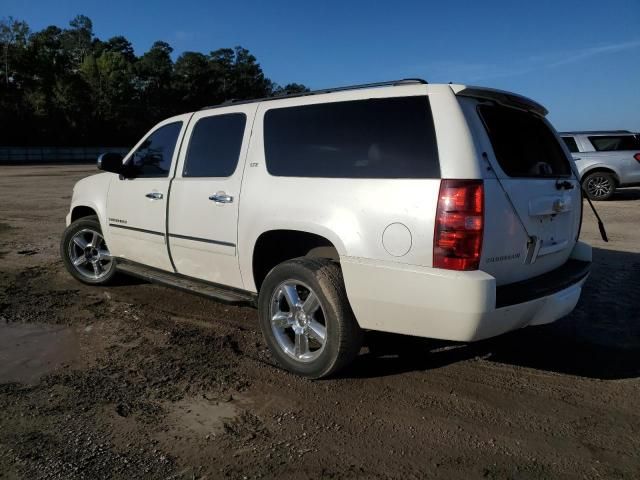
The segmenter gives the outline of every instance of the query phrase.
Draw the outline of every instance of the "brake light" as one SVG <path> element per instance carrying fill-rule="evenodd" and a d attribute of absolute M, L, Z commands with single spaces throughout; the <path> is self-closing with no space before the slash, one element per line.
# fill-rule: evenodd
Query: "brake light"
<path fill-rule="evenodd" d="M 440 187 L 435 224 L 433 254 L 433 267 L 455 270 L 478 270 L 482 244 L 484 220 L 484 192 L 482 180 L 460 180 L 442 179 Z"/>
<path fill-rule="evenodd" d="M 634 159 L 639 162 L 640 162 L 640 153 L 636 153 L 634 156 Z"/>

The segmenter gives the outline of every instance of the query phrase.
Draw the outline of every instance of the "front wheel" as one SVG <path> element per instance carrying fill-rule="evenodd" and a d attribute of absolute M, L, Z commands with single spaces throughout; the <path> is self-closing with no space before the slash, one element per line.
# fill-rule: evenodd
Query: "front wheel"
<path fill-rule="evenodd" d="M 259 313 L 262 332 L 272 353 L 280 365 L 293 373 L 310 378 L 320 378 L 329 376 L 348 364 L 359 352 L 362 339 L 362 333 L 351 310 L 347 297 L 340 268 L 335 262 L 325 259 L 302 257 L 285 262 L 277 266 L 268 274 L 261 287 L 259 298 Z"/>
<path fill-rule="evenodd" d="M 584 189 L 591 200 L 607 200 L 611 198 L 615 190 L 616 184 L 614 176 L 605 172 L 594 172 L 585 177 L 582 183 Z"/>
<path fill-rule="evenodd" d="M 79 218 L 66 228 L 62 238 L 60 247 L 61 255 L 65 266 L 71 275 L 82 282 L 94 285 L 109 283 L 116 273 L 115 262 L 110 253 L 103 236 L 98 218 L 94 216 Z"/>

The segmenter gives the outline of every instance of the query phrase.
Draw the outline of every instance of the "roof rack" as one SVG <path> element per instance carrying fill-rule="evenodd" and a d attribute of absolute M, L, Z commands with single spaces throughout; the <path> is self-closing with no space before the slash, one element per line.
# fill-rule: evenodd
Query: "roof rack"
<path fill-rule="evenodd" d="M 233 105 L 238 105 L 275 100 L 308 96 L 322 94 L 344 91 L 391 86 L 418 84 L 427 84 L 428 82 L 422 79 L 416 78 L 403 79 L 390 81 L 344 86 L 298 93 L 278 95 L 274 96 L 248 100 L 228 100 L 216 105 L 203 107 L 199 110 L 204 110 L 223 107 Z"/>

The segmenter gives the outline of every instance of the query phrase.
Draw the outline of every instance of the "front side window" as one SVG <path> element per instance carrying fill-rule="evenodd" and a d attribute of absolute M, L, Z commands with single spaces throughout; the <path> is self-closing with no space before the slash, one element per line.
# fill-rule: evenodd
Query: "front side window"
<path fill-rule="evenodd" d="M 578 148 L 576 141 L 574 137 L 561 137 L 571 153 L 576 153 L 579 151 Z"/>
<path fill-rule="evenodd" d="M 505 174 L 511 177 L 523 177 L 528 178 L 569 176 L 571 172 L 569 162 L 554 134 L 541 117 L 529 112 L 499 105 L 480 105 L 478 109 L 493 148 L 497 160 Z"/>
<path fill-rule="evenodd" d="M 622 135 L 618 136 L 590 136 L 588 137 L 593 146 L 596 151 L 615 151 L 636 150 L 640 150 L 640 138 L 633 135 Z"/>
<path fill-rule="evenodd" d="M 170 170 L 173 156 L 178 137 L 182 126 L 182 122 L 175 122 L 163 126 L 159 128 L 146 138 L 141 145 L 134 153 L 129 161 L 136 168 L 136 178 L 168 177 Z"/>
<path fill-rule="evenodd" d="M 440 178 L 440 171 L 434 126 L 428 96 L 412 96 L 327 103 L 272 109 L 265 113 L 264 134 L 266 164 L 270 175 L 296 177 L 352 178 Z"/>
<path fill-rule="evenodd" d="M 201 118 L 194 126 L 189 143 L 182 177 L 228 177 L 233 174 L 238 163 L 246 121 L 246 115 L 242 113 L 234 113 Z"/>

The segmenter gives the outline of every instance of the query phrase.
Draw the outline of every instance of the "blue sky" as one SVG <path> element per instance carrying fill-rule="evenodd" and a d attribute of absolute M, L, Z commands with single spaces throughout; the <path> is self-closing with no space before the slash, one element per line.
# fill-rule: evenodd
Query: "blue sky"
<path fill-rule="evenodd" d="M 140 55 L 156 40 L 167 40 L 178 54 L 187 50 L 207 52 L 223 47 L 242 45 L 257 57 L 267 75 L 278 83 L 298 82 L 316 88 L 408 77 L 422 77 L 431 82 L 452 82 L 482 85 L 510 90 L 535 98 L 550 110 L 550 119 L 558 129 L 640 129 L 640 0 L 579 1 L 567 0 L 527 2 L 509 1 L 461 1 L 443 2 L 413 1 L 377 2 L 373 0 L 308 2 L 272 0 L 268 1 L 183 1 L 0 0 L 0 16 L 12 16 L 25 20 L 36 30 L 51 24 L 66 26 L 71 18 L 80 12 L 93 19 L 95 34 L 104 39 L 121 33 L 131 40 Z"/>

